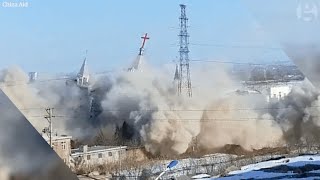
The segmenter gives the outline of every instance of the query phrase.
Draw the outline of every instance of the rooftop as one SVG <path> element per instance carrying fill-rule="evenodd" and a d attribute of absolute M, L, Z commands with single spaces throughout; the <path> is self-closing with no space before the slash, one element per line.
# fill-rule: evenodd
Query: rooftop
<path fill-rule="evenodd" d="M 52 141 L 59 140 L 68 139 L 72 139 L 72 136 L 64 135 L 57 136 L 53 135 L 52 137 Z M 46 134 L 42 134 L 42 137 L 47 141 L 51 140 L 50 139 Z"/>
<path fill-rule="evenodd" d="M 116 150 L 125 149 L 128 147 L 126 146 L 90 146 L 92 147 L 87 147 L 87 152 L 105 151 L 111 151 Z M 84 151 L 83 149 L 85 148 L 83 147 L 79 148 L 70 150 L 73 152 L 71 153 L 83 153 Z"/>

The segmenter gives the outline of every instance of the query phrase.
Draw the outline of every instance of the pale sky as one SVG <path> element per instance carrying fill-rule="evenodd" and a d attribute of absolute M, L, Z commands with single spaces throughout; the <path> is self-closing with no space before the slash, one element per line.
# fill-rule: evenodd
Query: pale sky
<path fill-rule="evenodd" d="M 187 5 L 187 14 L 189 18 L 190 48 L 190 59 L 200 59 L 241 62 L 257 62 L 280 61 L 288 60 L 286 55 L 282 52 L 279 39 L 271 36 L 268 27 L 271 22 L 275 22 L 270 26 L 287 22 L 286 18 L 297 20 L 296 11 L 299 2 L 286 0 L 272 4 L 271 1 L 265 1 L 239 0 L 213 0 L 181 1 L 164 0 L 160 1 L 140 0 L 131 1 L 119 0 L 97 0 L 93 1 L 77 0 L 66 1 L 62 0 L 49 1 L 37 0 L 27 0 L 29 7 L 5 7 L 4 2 L 19 2 L 21 1 L 2 1 L 0 8 L 0 67 L 4 68 L 13 65 L 21 66 L 25 71 L 52 72 L 75 72 L 80 68 L 86 49 L 88 50 L 88 63 L 91 70 L 97 72 L 125 68 L 135 59 L 141 42 L 140 38 L 145 32 L 149 33 L 150 39 L 146 45 L 146 58 L 151 65 L 160 65 L 170 63 L 178 57 L 178 33 L 180 8 L 178 4 L 183 3 Z M 272 16 L 280 10 L 283 16 Z"/>

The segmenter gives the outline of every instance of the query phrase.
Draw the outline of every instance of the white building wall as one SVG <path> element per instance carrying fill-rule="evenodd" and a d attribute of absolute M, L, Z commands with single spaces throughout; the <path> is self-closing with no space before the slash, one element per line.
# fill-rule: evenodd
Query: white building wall
<path fill-rule="evenodd" d="M 126 158 L 126 149 L 125 145 L 120 147 L 108 148 L 99 150 L 89 151 L 86 150 L 87 147 L 84 147 L 83 152 L 80 152 L 74 153 L 71 155 L 73 159 L 76 159 L 82 161 L 84 164 L 91 165 L 103 164 L 108 163 L 117 162 Z"/>
<path fill-rule="evenodd" d="M 291 92 L 292 86 L 288 85 L 284 85 L 286 86 L 278 86 L 270 87 L 269 92 L 268 100 L 270 101 L 271 100 L 280 100 L 285 98 L 283 97 L 285 97 Z"/>
<path fill-rule="evenodd" d="M 125 153 L 125 149 L 124 151 L 114 150 L 112 151 L 100 151 L 87 153 L 84 158 L 87 163 L 90 164 L 101 164 L 109 162 L 116 162 L 120 160 L 120 159 L 124 159 Z"/>
<path fill-rule="evenodd" d="M 72 137 L 70 136 L 52 136 L 52 147 L 53 149 L 62 160 L 69 166 L 70 162 L 71 148 L 71 141 Z M 45 139 L 48 144 L 50 144 L 49 136 L 48 138 L 46 135 L 42 135 L 44 139 Z"/>

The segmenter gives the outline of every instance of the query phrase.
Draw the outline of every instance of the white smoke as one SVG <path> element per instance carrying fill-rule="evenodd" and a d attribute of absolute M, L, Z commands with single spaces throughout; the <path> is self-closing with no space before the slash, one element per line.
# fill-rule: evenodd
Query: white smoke
<path fill-rule="evenodd" d="M 92 87 L 96 102 L 101 105 L 101 111 L 95 118 L 89 118 L 88 107 L 83 105 L 88 94 L 76 86 L 67 86 L 64 81 L 56 82 L 47 82 L 39 84 L 26 84 L 27 79 L 25 74 L 20 70 L 16 68 L 4 71 L 2 75 L 5 84 L 23 77 L 24 85 L 18 86 L 5 86 L 5 91 L 18 107 L 42 107 L 46 106 L 59 107 L 56 111 L 57 115 L 68 116 L 57 120 L 55 127 L 60 130 L 70 134 L 76 138 L 93 137 L 101 130 L 107 138 L 112 138 L 116 127 L 121 127 L 125 121 L 132 129 L 127 130 L 126 138 L 141 139 L 147 150 L 153 153 L 168 154 L 168 153 L 179 154 L 186 152 L 195 137 L 199 138 L 199 145 L 205 148 L 214 148 L 234 143 L 249 149 L 267 146 L 281 139 L 282 132 L 279 127 L 267 112 L 255 111 L 254 107 L 267 106 L 263 98 L 246 96 L 241 97 L 227 94 L 238 88 L 237 82 L 230 78 L 226 68 L 221 66 L 207 66 L 192 69 L 193 89 L 193 97 L 178 96 L 176 92 L 177 88 L 173 78 L 173 74 L 161 69 L 153 69 L 146 65 L 133 72 L 121 72 L 113 79 L 107 81 L 103 78 L 97 78 Z M 31 123 L 39 129 L 43 128 L 37 124 L 27 110 L 24 114 L 30 118 Z M 253 108 L 245 113 L 233 110 L 234 109 L 246 107 Z M 269 121 L 262 120 L 269 119 Z"/>
<path fill-rule="evenodd" d="M 1 88 L 4 92 L 11 100 L 23 113 L 26 117 L 30 117 L 30 119 L 34 112 L 37 114 L 38 109 L 30 109 L 30 107 L 45 107 L 48 105 L 45 99 L 43 99 L 39 96 L 37 96 L 37 89 L 33 88 L 27 84 L 29 79 L 26 73 L 22 71 L 19 67 L 14 66 L 4 70 L 0 71 L 0 86 Z M 44 126 L 44 121 L 41 119 L 34 119 L 32 124 L 35 128 L 40 130 L 40 128 Z"/>
<path fill-rule="evenodd" d="M 270 146 L 281 140 L 282 131 L 267 111 L 261 112 L 248 111 L 244 114 L 232 109 L 249 107 L 254 109 L 254 106 L 267 106 L 262 96 L 257 99 L 246 97 L 240 97 L 227 95 L 227 93 L 237 88 L 236 84 L 226 72 L 225 67 L 207 67 L 199 69 L 193 69 L 193 75 L 197 81 L 196 86 L 193 90 L 193 97 L 178 96 L 171 76 L 162 71 L 149 69 L 133 73 L 123 73 L 115 82 L 103 101 L 102 106 L 105 114 L 112 113 L 116 118 L 118 125 L 122 124 L 124 120 L 132 124 L 142 137 L 147 150 L 153 153 L 157 153 L 166 154 L 170 153 L 179 154 L 186 152 L 195 137 L 200 138 L 200 145 L 206 148 L 212 148 L 219 147 L 229 144 L 238 144 L 243 146 L 248 149 Z M 223 110 L 225 111 L 204 111 L 207 109 Z M 238 129 L 226 128 L 222 127 L 235 127 Z"/>
<path fill-rule="evenodd" d="M 3 180 L 9 180 L 10 176 L 10 170 L 6 167 L 0 167 L 0 179 Z"/>
<path fill-rule="evenodd" d="M 261 108 L 263 104 L 257 104 L 257 100 L 265 99 L 261 94 L 250 97 L 232 96 L 215 102 L 207 108 L 212 109 L 216 111 L 208 111 L 204 113 L 201 133 L 199 134 L 200 144 L 206 148 L 215 148 L 222 147 L 227 144 L 233 144 L 240 145 L 247 150 L 258 149 L 265 147 L 271 147 L 281 141 L 282 132 L 279 126 L 267 112 L 255 110 L 257 107 Z"/>
<path fill-rule="evenodd" d="M 298 144 L 319 143 L 320 133 L 319 134 L 320 127 L 319 118 L 320 120 L 319 107 L 319 91 L 308 81 L 304 81 L 301 85 L 293 88 L 291 92 L 286 99 L 280 102 L 274 104 L 275 109 L 270 112 L 277 122 L 281 128 L 283 132 L 283 137 L 285 141 L 289 144 Z"/>
<path fill-rule="evenodd" d="M 54 79 L 47 81 L 46 80 L 30 84 L 29 81 L 28 75 L 18 67 L 10 67 L 10 68 L 0 71 L 0 86 L 3 91 L 39 132 L 41 132 L 44 128 L 49 126 L 48 122 L 44 117 L 48 115 L 45 109 L 48 108 L 53 108 L 53 114 L 55 117 L 53 120 L 53 129 L 61 134 L 72 134 L 79 137 L 85 137 L 91 130 L 86 129 L 86 127 L 90 128 L 87 124 L 89 113 L 89 107 L 88 90 L 80 89 L 72 81 L 68 86 L 65 80 Z"/>

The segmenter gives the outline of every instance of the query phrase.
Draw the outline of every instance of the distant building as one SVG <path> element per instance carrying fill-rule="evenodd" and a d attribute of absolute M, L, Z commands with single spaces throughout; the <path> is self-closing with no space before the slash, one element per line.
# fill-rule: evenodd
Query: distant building
<path fill-rule="evenodd" d="M 35 82 L 36 81 L 38 77 L 38 73 L 36 72 L 29 72 L 29 82 Z"/>
<path fill-rule="evenodd" d="M 78 117 L 89 118 L 90 118 L 90 114 L 92 109 L 92 106 L 93 98 L 90 93 L 91 92 L 90 81 L 90 76 L 91 78 L 89 71 L 86 58 L 85 58 L 77 75 L 77 76 L 72 78 L 72 80 L 67 80 L 66 83 L 67 87 L 71 88 L 75 88 L 73 87 L 76 86 L 79 88 L 78 94 L 79 92 L 79 105 L 74 109 L 74 113 L 78 115 Z"/>
<path fill-rule="evenodd" d="M 71 148 L 71 142 L 72 136 L 69 136 L 64 135 L 60 136 L 52 136 L 52 147 L 53 149 L 64 162 L 65 162 L 68 166 L 70 162 Z M 50 141 L 50 140 L 48 136 L 43 136 L 45 140 L 46 140 L 49 145 Z"/>
<path fill-rule="evenodd" d="M 87 165 L 94 165 L 107 163 L 114 162 L 125 159 L 126 157 L 126 152 L 127 146 L 95 146 L 89 147 L 86 145 L 82 147 L 77 149 L 72 149 L 71 154 L 72 158 L 75 163 L 81 163 Z"/>
<path fill-rule="evenodd" d="M 274 80 L 270 80 L 268 81 L 247 81 L 244 83 L 242 84 L 248 89 L 249 89 L 257 91 L 266 96 L 266 100 L 269 102 L 272 102 L 281 100 L 285 98 L 291 91 L 293 87 L 298 86 L 304 81 L 298 80 L 282 81 Z"/>
<path fill-rule="evenodd" d="M 284 85 L 282 86 L 278 86 L 270 87 L 268 91 L 268 102 L 276 100 L 278 101 L 284 99 L 284 97 L 285 97 L 291 92 L 292 86 L 288 85 Z"/>

